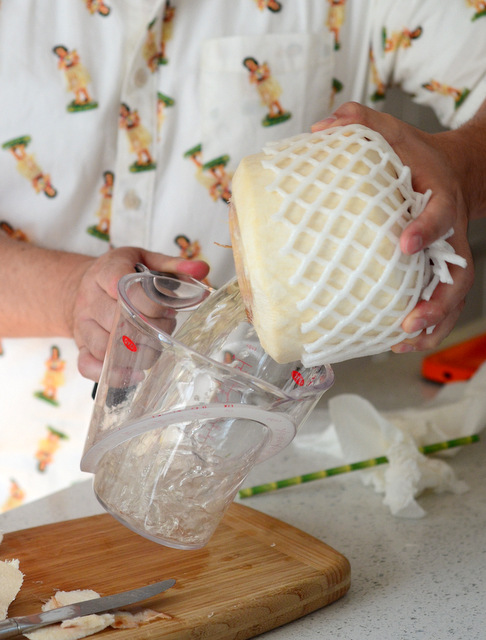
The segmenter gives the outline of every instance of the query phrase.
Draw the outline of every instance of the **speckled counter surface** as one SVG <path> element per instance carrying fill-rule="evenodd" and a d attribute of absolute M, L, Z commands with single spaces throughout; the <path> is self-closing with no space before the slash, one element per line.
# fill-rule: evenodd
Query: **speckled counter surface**
<path fill-rule="evenodd" d="M 425 495 L 418 499 L 427 514 L 417 521 L 393 517 L 379 495 L 362 483 L 359 471 L 265 494 L 244 500 L 245 504 L 289 523 L 326 542 L 349 558 L 352 569 L 352 585 L 347 595 L 337 602 L 290 624 L 260 636 L 263 640 L 360 640 L 368 638 L 375 640 L 485 640 L 486 634 L 486 436 L 484 431 L 481 442 L 461 449 L 450 461 L 457 476 L 469 484 L 470 490 L 461 496 L 450 493 Z M 437 393 L 439 386 L 422 380 L 420 373 L 422 354 L 387 355 L 344 363 L 334 366 L 336 381 L 308 423 L 307 431 L 326 426 L 328 398 L 341 393 L 358 393 L 382 410 L 419 406 Z M 0 516 L 0 530 L 6 532 L 55 521 L 101 512 L 88 482 Z M 314 449 L 299 446 L 297 438 L 285 451 L 256 468 L 245 482 L 246 486 L 326 468 L 333 461 Z M 486 329 L 486 320 L 477 325 L 455 333 L 451 340 L 458 340 Z"/>

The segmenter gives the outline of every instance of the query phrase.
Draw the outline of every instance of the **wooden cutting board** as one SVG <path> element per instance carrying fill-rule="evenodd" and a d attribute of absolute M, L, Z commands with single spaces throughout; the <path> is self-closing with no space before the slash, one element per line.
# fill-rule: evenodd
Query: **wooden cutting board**
<path fill-rule="evenodd" d="M 9 616 L 19 616 L 39 611 L 41 604 L 57 590 L 93 589 L 103 596 L 173 577 L 178 581 L 169 591 L 144 602 L 146 606 L 171 615 L 172 619 L 155 621 L 133 630 L 106 630 L 93 636 L 97 639 L 125 640 L 248 639 L 300 617 L 343 597 L 350 585 L 350 565 L 345 557 L 324 543 L 291 526 L 248 507 L 233 503 L 209 544 L 201 550 L 183 551 L 161 546 L 132 532 L 107 514 L 67 521 L 6 534 L 0 546 L 0 559 L 19 559 L 21 569 L 25 576 L 21 591 L 9 609 Z"/>

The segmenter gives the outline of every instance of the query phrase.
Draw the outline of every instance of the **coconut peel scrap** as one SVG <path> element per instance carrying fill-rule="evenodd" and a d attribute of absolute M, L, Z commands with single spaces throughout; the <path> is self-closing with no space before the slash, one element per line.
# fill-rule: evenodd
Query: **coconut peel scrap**
<path fill-rule="evenodd" d="M 0 620 L 6 619 L 9 605 L 11 604 L 17 595 L 22 585 L 24 576 L 23 575 L 19 568 L 19 561 L 16 559 L 10 560 L 0 561 Z"/>
<path fill-rule="evenodd" d="M 120 610 L 102 614 L 96 614 L 69 619 L 57 625 L 53 625 L 24 634 L 31 640 L 77 640 L 97 633 L 109 627 L 117 629 L 132 629 L 158 619 L 172 619 L 169 615 L 146 608 L 140 607 L 132 611 Z M 96 591 L 88 590 L 59 591 L 42 606 L 43 612 L 78 602 L 101 597 Z"/>

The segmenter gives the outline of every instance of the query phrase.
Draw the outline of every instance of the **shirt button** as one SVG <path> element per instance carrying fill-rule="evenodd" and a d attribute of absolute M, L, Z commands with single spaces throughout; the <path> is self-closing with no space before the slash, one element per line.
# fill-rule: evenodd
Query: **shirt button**
<path fill-rule="evenodd" d="M 124 194 L 123 200 L 123 204 L 126 209 L 137 210 L 139 209 L 142 203 L 141 199 L 135 191 L 135 190 L 131 189 Z"/>
<path fill-rule="evenodd" d="M 148 74 L 147 70 L 143 68 L 139 68 L 135 73 L 133 79 L 134 85 L 138 88 L 144 87 L 148 80 Z"/>

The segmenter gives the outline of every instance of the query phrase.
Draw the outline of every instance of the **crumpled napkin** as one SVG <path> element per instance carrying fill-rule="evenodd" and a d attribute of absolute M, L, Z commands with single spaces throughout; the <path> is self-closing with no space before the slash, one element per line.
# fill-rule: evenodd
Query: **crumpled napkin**
<path fill-rule="evenodd" d="M 365 398 L 352 394 L 342 394 L 329 400 L 330 429 L 334 431 L 338 446 L 333 452 L 339 451 L 344 465 L 386 455 L 390 463 L 361 471 L 364 483 L 373 486 L 376 492 L 384 494 L 384 501 L 393 515 L 408 518 L 419 518 L 425 516 L 425 512 L 415 499 L 426 489 L 439 493 L 445 491 L 460 493 L 468 490 L 466 483 L 458 479 L 450 465 L 443 459 L 455 454 L 459 449 L 444 450 L 440 457 L 423 455 L 418 447 L 479 433 L 486 425 L 486 362 L 469 381 L 452 383 L 444 386 L 434 399 L 421 407 L 380 413 Z M 329 432 L 325 435 L 326 447 L 330 446 L 332 439 Z"/>

